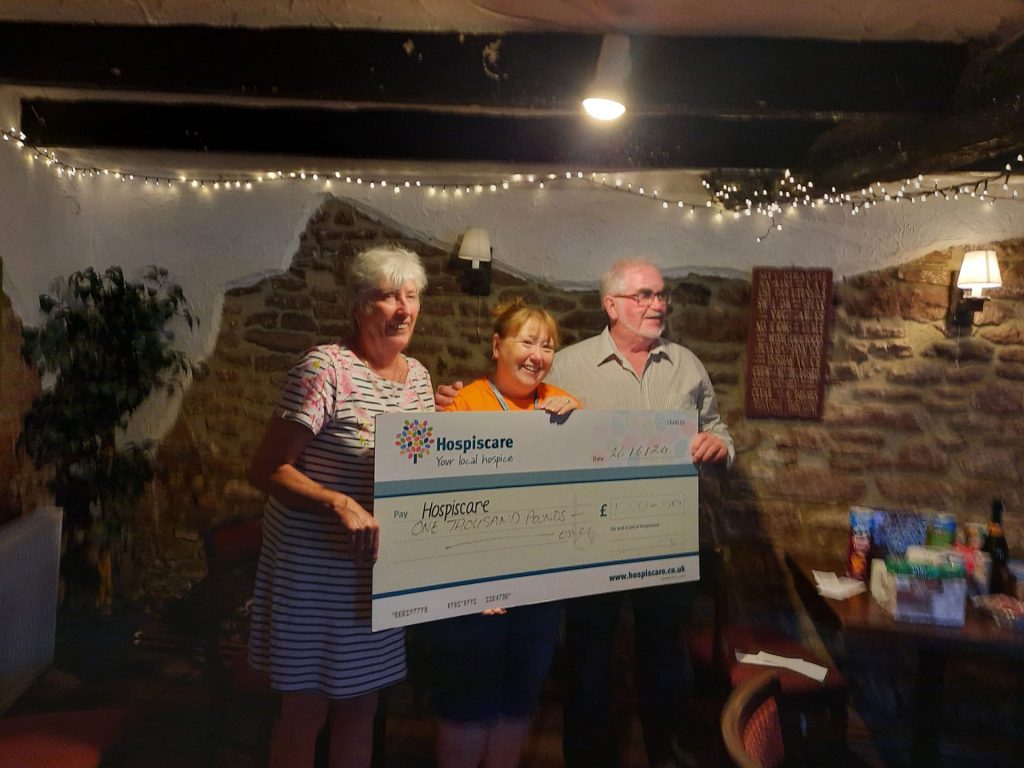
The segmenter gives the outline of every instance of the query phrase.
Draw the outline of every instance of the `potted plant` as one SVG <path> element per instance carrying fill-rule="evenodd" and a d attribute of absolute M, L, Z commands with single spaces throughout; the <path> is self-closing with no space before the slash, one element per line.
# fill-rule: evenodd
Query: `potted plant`
<path fill-rule="evenodd" d="M 173 348 L 173 326 L 178 317 L 191 329 L 196 321 L 179 285 L 167 281 L 167 270 L 151 266 L 140 280 L 128 281 L 120 267 L 113 266 L 100 273 L 91 268 L 76 272 L 38 300 L 45 320 L 39 328 L 24 327 L 22 355 L 44 378 L 44 390 L 25 415 L 19 443 L 39 468 L 53 468 L 52 488 L 57 503 L 64 508 L 65 562 L 90 563 L 99 574 L 98 606 L 109 611 L 112 595 L 114 563 L 126 545 L 129 534 L 126 520 L 152 476 L 151 440 L 141 444 L 119 444 L 118 432 L 154 389 L 178 387 L 193 367 L 186 354 Z"/>

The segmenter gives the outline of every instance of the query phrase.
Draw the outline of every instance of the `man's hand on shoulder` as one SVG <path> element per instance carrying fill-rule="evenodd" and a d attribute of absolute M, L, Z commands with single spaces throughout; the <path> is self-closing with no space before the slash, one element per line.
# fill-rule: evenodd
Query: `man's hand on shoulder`
<path fill-rule="evenodd" d="M 464 385 L 462 381 L 457 381 L 451 384 L 442 384 L 438 386 L 434 396 L 436 408 L 441 410 L 451 405 L 457 395 L 458 391 L 462 389 Z"/>
<path fill-rule="evenodd" d="M 725 462 L 728 458 L 728 448 L 722 440 L 710 432 L 699 432 L 691 443 L 691 458 L 694 464 L 714 463 Z"/>

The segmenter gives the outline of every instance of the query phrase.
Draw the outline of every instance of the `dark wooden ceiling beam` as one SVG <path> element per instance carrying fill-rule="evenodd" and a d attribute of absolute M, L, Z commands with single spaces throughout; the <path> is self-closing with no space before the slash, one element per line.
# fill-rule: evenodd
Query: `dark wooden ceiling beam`
<path fill-rule="evenodd" d="M 976 49 L 955 96 L 956 111 L 942 115 L 863 116 L 843 122 L 818 137 L 800 168 L 809 177 L 849 190 L 877 181 L 888 181 L 947 171 L 970 170 L 997 172 L 1014 160 L 1024 147 L 1024 38 L 996 49 Z"/>
<path fill-rule="evenodd" d="M 594 73 L 601 36 L 557 33 L 465 36 L 448 33 L 398 33 L 321 29 L 247 29 L 196 27 L 128 27 L 0 23 L 0 83 L 108 90 L 384 104 L 464 105 L 572 111 Z M 951 110 L 953 95 L 969 56 L 965 46 L 941 43 L 850 43 L 833 41 L 736 38 L 717 39 L 631 36 L 633 71 L 628 83 L 632 109 L 639 113 L 785 117 L 827 119 L 866 113 L 941 113 Z"/>
<path fill-rule="evenodd" d="M 22 127 L 34 140 L 54 146 L 259 153 L 365 159 L 481 161 L 608 168 L 682 168 L 791 169 L 846 191 L 873 181 L 975 168 L 996 169 L 1022 146 L 1021 94 L 1024 90 L 1024 44 L 1020 40 L 996 50 L 936 43 L 849 43 L 815 40 L 677 38 L 651 35 L 631 37 L 633 72 L 627 84 L 631 109 L 622 124 L 598 127 L 579 116 L 578 100 L 593 74 L 601 39 L 596 35 L 546 33 L 467 36 L 445 33 L 398 33 L 321 29 L 234 29 L 199 27 L 126 27 L 0 23 L 0 83 L 71 90 L 69 95 L 24 100 Z"/>
<path fill-rule="evenodd" d="M 922 174 L 929 175 L 968 170 L 997 172 L 1014 159 L 1024 146 L 1024 118 L 1019 105 L 978 112 L 947 116 L 938 120 L 911 119 L 896 121 L 852 121 L 821 135 L 809 151 L 806 161 L 795 165 L 805 177 L 848 191 L 879 181 L 889 181 L 909 178 Z"/>
<path fill-rule="evenodd" d="M 197 104 L 143 104 L 128 102 L 30 100 L 22 101 L 22 129 L 38 144 L 53 147 L 130 148 L 135 149 L 270 154 L 385 160 L 492 162 L 567 166 L 571 169 L 594 170 L 617 168 L 684 168 L 716 166 L 777 167 L 800 162 L 813 141 L 829 126 L 818 121 L 761 121 L 752 129 L 750 122 L 683 116 L 635 116 L 614 126 L 595 126 L 579 116 L 541 116 L 528 119 L 408 110 L 369 110 L 351 111 L 275 108 L 244 108 Z"/>
<path fill-rule="evenodd" d="M 978 112 L 1012 104 L 1020 101 L 1024 84 L 1024 34 L 1015 40 L 994 46 L 972 46 L 968 63 L 964 70 L 954 102 L 956 112 Z"/>

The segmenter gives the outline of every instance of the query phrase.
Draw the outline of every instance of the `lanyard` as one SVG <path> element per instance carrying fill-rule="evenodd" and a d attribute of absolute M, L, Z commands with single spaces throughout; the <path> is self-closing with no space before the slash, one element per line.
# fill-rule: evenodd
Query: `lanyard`
<path fill-rule="evenodd" d="M 503 411 L 508 411 L 510 410 L 505 399 L 495 386 L 492 381 L 488 378 L 488 384 L 492 393 L 496 398 Z M 533 409 L 536 409 L 538 402 L 537 390 L 534 391 Z"/>

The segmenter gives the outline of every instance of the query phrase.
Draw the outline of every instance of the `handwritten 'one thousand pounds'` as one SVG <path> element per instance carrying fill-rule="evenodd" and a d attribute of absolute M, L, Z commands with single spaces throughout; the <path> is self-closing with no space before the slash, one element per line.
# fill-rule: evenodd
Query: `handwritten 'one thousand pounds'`
<path fill-rule="evenodd" d="M 543 412 L 384 414 L 376 417 L 374 513 L 382 528 L 379 557 L 373 571 L 372 627 L 376 630 L 430 621 L 497 608 L 698 579 L 698 477 L 690 458 L 690 444 L 697 431 L 696 411 L 579 411 L 560 421 Z"/>

